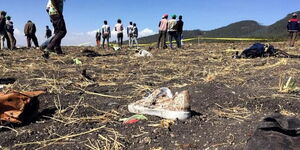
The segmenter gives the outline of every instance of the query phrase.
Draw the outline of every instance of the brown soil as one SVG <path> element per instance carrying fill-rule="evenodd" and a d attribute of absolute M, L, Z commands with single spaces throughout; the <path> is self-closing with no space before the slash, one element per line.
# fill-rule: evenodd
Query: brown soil
<path fill-rule="evenodd" d="M 300 59 L 278 58 L 231 59 L 234 49 L 239 50 L 249 47 L 252 43 L 203 43 L 199 45 L 186 45 L 185 50 L 151 50 L 154 56 L 150 58 L 137 58 L 133 56 L 135 50 L 123 50 L 116 52 L 112 50 L 107 51 L 89 47 L 64 47 L 66 55 L 62 56 L 52 55 L 50 59 L 46 61 L 41 57 L 41 52 L 37 50 L 21 49 L 14 51 L 0 51 L 0 77 L 4 83 L 5 79 L 16 81 L 5 88 L 23 91 L 47 89 L 48 93 L 39 97 L 40 103 L 40 116 L 29 124 L 19 125 L 8 124 L 0 127 L 0 149 L 73 149 L 147 149 L 151 150 L 172 149 L 203 149 L 207 150 L 214 149 L 242 149 L 253 132 L 259 120 L 270 113 L 279 112 L 286 115 L 294 115 L 299 117 L 300 97 L 299 87 L 291 92 L 280 92 L 279 81 L 285 82 L 291 76 L 300 81 Z M 174 92 L 188 89 L 191 95 L 192 109 L 195 113 L 193 117 L 185 121 L 176 121 L 171 125 L 164 128 L 159 126 L 153 127 L 152 124 L 160 124 L 162 119 L 158 117 L 146 116 L 148 120 L 129 125 L 122 124 L 119 119 L 133 116 L 127 109 L 128 104 L 140 99 L 158 87 L 170 87 Z M 285 43 L 272 43 L 277 48 L 283 49 L 292 54 L 299 54 L 299 49 L 286 49 Z M 74 57 L 82 60 L 83 65 L 76 65 L 73 61 Z M 94 53 L 84 50 L 92 50 Z"/>

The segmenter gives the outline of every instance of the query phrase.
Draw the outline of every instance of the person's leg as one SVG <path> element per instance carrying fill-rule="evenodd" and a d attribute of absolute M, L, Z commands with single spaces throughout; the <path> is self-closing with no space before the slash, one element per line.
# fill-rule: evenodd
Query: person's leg
<path fill-rule="evenodd" d="M 132 47 L 132 36 L 129 36 L 129 47 Z"/>
<path fill-rule="evenodd" d="M 182 33 L 178 32 L 177 34 L 178 44 L 178 48 L 181 48 L 182 47 L 181 42 L 182 44 Z"/>
<path fill-rule="evenodd" d="M 11 49 L 11 45 L 9 37 L 6 31 L 5 33 L 5 37 L 7 45 L 7 48 L 10 49 Z"/>
<path fill-rule="evenodd" d="M 98 40 L 96 40 L 96 47 L 100 47 L 100 41 Z"/>
<path fill-rule="evenodd" d="M 160 48 L 161 43 L 160 45 L 161 42 L 161 39 L 163 35 L 161 31 L 159 31 L 159 35 L 158 39 L 157 48 Z"/>
<path fill-rule="evenodd" d="M 138 46 L 138 44 L 137 37 L 134 38 L 136 46 L 137 48 Z"/>
<path fill-rule="evenodd" d="M 7 32 L 8 37 L 10 44 L 10 48 L 8 49 L 13 50 L 14 46 L 14 40 L 12 34 L 13 33 Z"/>
<path fill-rule="evenodd" d="M 122 47 L 123 43 L 123 33 L 120 34 L 121 42 L 121 46 L 119 47 Z"/>
<path fill-rule="evenodd" d="M 35 46 L 35 47 L 39 47 L 38 40 L 35 34 L 33 34 L 32 37 L 33 42 Z"/>
<path fill-rule="evenodd" d="M 293 32 L 292 39 L 292 44 L 291 42 L 292 46 L 293 47 L 294 47 L 296 40 L 298 32 L 297 34 L 297 32 Z"/>
<path fill-rule="evenodd" d="M 55 33 L 55 34 L 50 43 L 48 44 L 47 49 L 51 51 L 52 50 L 53 52 L 54 48 L 62 50 L 61 49 L 61 41 L 65 36 L 67 32 L 64 19 L 63 16 L 57 15 L 53 15 L 51 16 L 50 16 L 54 27 Z"/>
<path fill-rule="evenodd" d="M 14 33 L 12 33 L 12 41 L 13 39 L 12 45 L 13 49 L 16 49 L 16 41 L 17 43 L 15 36 L 14 38 Z"/>
<path fill-rule="evenodd" d="M 178 48 L 180 48 L 181 47 L 179 35 L 176 31 L 175 33 L 175 37 L 174 37 L 176 41 L 177 47 Z"/>
<path fill-rule="evenodd" d="M 27 35 L 27 48 L 31 48 L 31 36 L 29 35 Z"/>
<path fill-rule="evenodd" d="M 109 41 L 109 37 L 107 37 L 107 47 L 109 50 L 109 43 L 110 45 Z"/>
<path fill-rule="evenodd" d="M 4 48 L 4 34 L 2 33 L 0 33 L 0 49 L 3 50 Z"/>
<path fill-rule="evenodd" d="M 120 33 L 117 33 L 117 43 L 120 48 Z"/>
<path fill-rule="evenodd" d="M 170 48 L 173 49 L 172 43 L 173 39 L 173 35 L 172 32 L 169 32 L 169 40 Z"/>
<path fill-rule="evenodd" d="M 166 45 L 167 37 L 167 31 L 163 31 L 163 47 L 164 49 L 167 48 L 167 43 Z"/>
<path fill-rule="evenodd" d="M 102 48 L 104 49 L 106 37 L 101 38 L 103 39 L 102 44 Z"/>

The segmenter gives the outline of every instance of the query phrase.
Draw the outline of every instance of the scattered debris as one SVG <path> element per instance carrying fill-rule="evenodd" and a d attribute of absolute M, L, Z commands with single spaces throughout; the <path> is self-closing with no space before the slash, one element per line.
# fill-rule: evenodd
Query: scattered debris
<path fill-rule="evenodd" d="M 292 78 L 294 77 L 289 77 L 289 78 L 284 86 L 283 83 L 282 78 L 280 78 L 279 87 L 280 85 L 280 92 L 288 92 L 286 93 L 293 92 L 296 88 L 296 83 L 295 79 Z"/>
<path fill-rule="evenodd" d="M 121 47 L 114 46 L 113 48 L 116 52 L 117 51 L 121 50 Z"/>
<path fill-rule="evenodd" d="M 265 118 L 260 122 L 257 128 L 252 137 L 248 140 L 245 150 L 253 150 L 264 149 L 281 150 L 285 149 L 294 150 L 298 150 L 300 146 L 300 120 L 297 118 L 284 116 L 278 113 L 277 113 Z"/>
<path fill-rule="evenodd" d="M 173 120 L 168 120 L 165 119 L 161 120 L 159 124 L 150 124 L 147 126 L 154 127 L 159 127 L 166 128 L 170 128 L 170 126 L 171 126 L 176 122 Z"/>
<path fill-rule="evenodd" d="M 149 51 L 145 50 L 140 50 L 135 52 L 137 53 L 133 56 L 140 57 L 152 57 L 153 56 Z"/>
<path fill-rule="evenodd" d="M 96 52 L 91 50 L 86 49 L 82 51 L 82 55 L 88 57 L 95 57 L 102 56 L 100 54 Z"/>
<path fill-rule="evenodd" d="M 165 87 L 164 87 L 154 91 L 152 94 L 147 97 L 143 98 L 143 99 L 129 105 L 128 106 L 129 111 L 133 113 L 138 113 L 152 115 L 168 119 L 174 120 L 178 119 L 180 120 L 184 120 L 190 117 L 191 116 L 190 103 L 189 92 L 187 91 L 182 91 L 181 93 L 173 95 L 170 89 Z"/>
<path fill-rule="evenodd" d="M 224 118 L 234 119 L 239 121 L 243 121 L 248 120 L 251 115 L 251 113 L 248 109 L 244 108 L 236 107 L 228 108 L 224 108 L 218 104 L 215 104 L 221 109 L 213 109 L 212 111 L 218 116 Z"/>
<path fill-rule="evenodd" d="M 87 74 L 87 69 L 84 69 L 81 74 L 82 74 L 82 76 L 91 81 L 95 82 L 96 81 L 91 75 Z"/>
<path fill-rule="evenodd" d="M 0 78 L 0 85 L 12 84 L 17 80 L 15 78 Z"/>
<path fill-rule="evenodd" d="M 138 122 L 142 120 L 148 120 L 148 118 L 143 115 L 134 115 L 128 118 L 119 119 L 121 120 L 119 121 L 123 121 L 123 124 L 133 124 Z"/>
<path fill-rule="evenodd" d="M 74 58 L 76 59 L 73 59 L 74 64 L 78 65 L 82 65 L 82 63 L 78 58 Z"/>
<path fill-rule="evenodd" d="M 2 121 L 6 122 L 17 123 L 27 122 L 31 120 L 25 120 L 28 119 L 32 119 L 37 112 L 39 107 L 39 104 L 37 98 L 40 95 L 45 93 L 45 91 L 22 92 L 17 92 L 13 91 L 15 92 L 4 93 L 0 93 L 0 125 Z"/>

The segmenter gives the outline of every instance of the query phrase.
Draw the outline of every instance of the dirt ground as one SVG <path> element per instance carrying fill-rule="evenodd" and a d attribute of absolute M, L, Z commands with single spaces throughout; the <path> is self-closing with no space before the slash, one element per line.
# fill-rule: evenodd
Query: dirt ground
<path fill-rule="evenodd" d="M 23 91 L 47 89 L 48 93 L 39 97 L 40 102 L 39 117 L 29 124 L 25 125 L 18 125 L 8 124 L 0 127 L 0 149 L 58 149 L 70 150 L 77 149 L 123 149 L 162 150 L 172 149 L 225 150 L 238 150 L 242 149 L 253 132 L 258 122 L 266 115 L 277 112 L 290 116 L 299 116 L 300 100 L 300 89 L 296 88 L 291 92 L 280 92 L 280 83 L 285 83 L 289 77 L 294 77 L 295 81 L 300 81 L 300 59 L 278 58 L 232 59 L 232 53 L 237 50 L 241 51 L 253 44 L 249 42 L 236 42 L 232 43 L 213 43 L 187 44 L 183 50 L 150 50 L 154 57 L 144 58 L 133 57 L 135 50 L 123 50 L 119 51 L 103 50 L 91 47 L 64 47 L 65 55 L 61 56 L 53 55 L 46 61 L 42 58 L 40 50 L 26 49 L 21 49 L 14 51 L 0 51 L 0 79 L 10 78 L 16 79 L 15 83 L 7 85 L 3 91 L 10 89 Z M 128 126 L 118 120 L 135 115 L 128 112 L 127 105 L 142 98 L 155 89 L 161 87 L 170 87 L 173 91 L 190 90 L 192 110 L 196 112 L 193 117 L 185 121 L 169 122 L 158 117 L 146 116 L 149 119 Z M 276 47 L 296 55 L 300 55 L 300 50 L 287 48 L 283 42 L 272 43 Z M 78 65 L 74 64 L 75 57 L 83 63 Z M 161 126 L 166 121 L 167 125 Z"/>

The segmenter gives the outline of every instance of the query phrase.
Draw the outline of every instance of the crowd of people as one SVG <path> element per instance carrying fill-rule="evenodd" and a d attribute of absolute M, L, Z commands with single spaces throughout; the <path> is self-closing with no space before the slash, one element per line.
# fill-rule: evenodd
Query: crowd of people
<path fill-rule="evenodd" d="M 104 50 L 106 41 L 108 49 L 109 47 L 109 40 L 111 37 L 111 30 L 107 20 L 106 21 L 105 19 L 104 24 L 101 28 L 102 29 L 98 29 L 96 33 L 96 43 L 97 47 L 101 47 L 101 36 L 102 38 L 102 47 Z M 138 47 L 138 40 L 137 42 L 138 35 L 138 31 L 137 24 L 132 22 L 129 22 L 129 24 L 127 28 L 127 33 L 129 45 L 129 47 L 133 47 L 134 46 Z M 115 33 L 116 31 L 117 37 L 117 43 L 120 48 L 122 48 L 123 44 L 124 33 L 124 27 L 120 18 L 119 20 L 118 18 L 117 23 L 114 28 Z"/>
<path fill-rule="evenodd" d="M 49 56 L 49 52 L 55 52 L 58 54 L 63 54 L 63 52 L 61 48 L 61 41 L 65 36 L 67 32 L 65 23 L 63 15 L 63 12 L 64 0 L 48 0 L 47 7 L 46 5 L 46 10 L 49 16 L 54 28 L 54 36 L 52 36 L 52 32 L 49 27 L 50 26 L 46 26 L 46 31 L 45 38 L 50 39 L 46 47 L 42 49 L 44 53 L 42 57 L 48 58 Z M 11 49 L 12 50 L 16 48 L 16 40 L 14 36 L 14 28 L 13 23 L 10 16 L 7 16 L 7 14 L 5 11 L 1 11 L 0 14 L 1 14 L 0 19 L 0 50 L 4 49 L 4 45 L 5 39 L 7 42 L 7 48 Z M 27 40 L 27 47 L 31 49 L 31 40 L 34 44 L 36 49 L 40 49 L 36 35 L 36 31 L 37 31 L 35 24 L 30 20 L 28 20 L 24 28 L 24 35 L 26 36 Z"/>
<path fill-rule="evenodd" d="M 25 25 L 24 31 L 27 41 L 27 47 L 31 49 L 31 43 L 34 43 L 35 48 L 42 49 L 44 53 L 42 57 L 48 58 L 50 52 L 54 52 L 58 54 L 63 54 L 61 46 L 61 42 L 67 33 L 67 29 L 65 23 L 63 15 L 64 0 L 48 0 L 46 10 L 53 25 L 54 31 L 54 35 L 52 35 L 52 31 L 50 30 L 49 26 L 46 26 L 46 31 L 45 38 L 49 40 L 45 47 L 41 48 L 39 46 L 38 40 L 36 36 L 36 32 L 37 30 L 35 24 L 29 19 Z M 163 49 L 167 48 L 174 49 L 173 41 L 175 41 L 178 49 L 182 47 L 183 28 L 184 24 L 182 15 L 177 18 L 175 14 L 170 16 L 170 18 L 168 21 L 169 15 L 165 14 L 159 22 L 158 26 L 159 30 L 157 45 L 157 49 Z M 7 48 L 12 50 L 16 48 L 16 39 L 14 36 L 14 25 L 10 15 L 9 17 L 5 11 L 1 11 L 0 22 L 0 50 L 4 49 L 5 40 L 6 42 Z M 117 43 L 120 48 L 123 46 L 124 30 L 126 31 L 128 39 L 128 43 L 129 47 L 138 47 L 138 39 L 139 31 L 136 23 L 130 22 L 126 29 L 124 27 L 121 19 L 118 19 L 116 24 L 113 29 L 116 33 Z M 103 26 L 97 30 L 96 37 L 96 43 L 97 47 L 105 48 L 105 41 L 108 49 L 110 47 L 111 29 L 109 25 L 107 20 L 105 20 Z M 300 20 L 297 19 L 297 14 L 293 13 L 291 18 L 288 22 L 287 29 L 289 33 L 289 46 L 294 47 L 300 28 Z"/>

